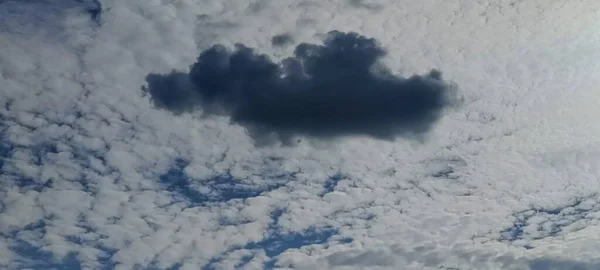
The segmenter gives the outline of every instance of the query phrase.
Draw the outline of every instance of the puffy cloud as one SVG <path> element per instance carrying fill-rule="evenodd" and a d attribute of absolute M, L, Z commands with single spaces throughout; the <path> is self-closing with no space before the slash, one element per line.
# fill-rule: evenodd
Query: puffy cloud
<path fill-rule="evenodd" d="M 295 136 L 300 135 L 322 138 L 329 138 L 347 135 L 364 135 L 382 139 L 389 139 L 408 134 L 421 135 L 430 129 L 440 117 L 444 109 L 456 102 L 454 86 L 443 81 L 439 71 L 434 70 L 425 75 L 406 78 L 396 76 L 384 66 L 377 64 L 386 51 L 373 39 L 354 33 L 330 31 L 322 45 L 303 43 L 295 47 L 294 56 L 277 63 L 272 62 L 267 55 L 257 53 L 252 49 L 238 43 L 233 52 L 220 45 L 216 45 L 202 52 L 188 75 L 178 72 L 165 75 L 151 74 L 147 77 L 148 87 L 144 88 L 150 95 L 157 106 L 179 113 L 200 107 L 204 113 L 229 116 L 232 122 L 243 125 L 262 142 L 265 136 L 274 134 L 287 143 Z"/>

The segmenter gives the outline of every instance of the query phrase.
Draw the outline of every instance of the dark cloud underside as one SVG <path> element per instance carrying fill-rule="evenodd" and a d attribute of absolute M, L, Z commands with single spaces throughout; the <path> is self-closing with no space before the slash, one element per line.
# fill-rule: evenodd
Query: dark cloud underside
<path fill-rule="evenodd" d="M 293 39 L 291 35 L 289 34 L 280 34 L 273 37 L 272 36 L 271 42 L 272 46 L 277 47 L 284 46 L 289 44 L 293 42 Z"/>
<path fill-rule="evenodd" d="M 167 109 L 177 114 L 200 109 L 207 115 L 220 115 L 229 116 L 232 122 L 246 127 L 256 140 L 274 135 L 281 139 L 288 139 L 295 136 L 304 136 L 320 138 L 360 135 L 383 139 L 393 139 L 399 136 L 423 134 L 429 130 L 440 117 L 443 109 L 452 104 L 454 89 L 452 85 L 443 81 L 440 72 L 434 70 L 425 75 L 406 78 L 396 76 L 378 62 L 386 53 L 374 39 L 351 33 L 331 31 L 322 45 L 303 43 L 295 47 L 294 56 L 277 63 L 272 61 L 267 55 L 257 53 L 240 43 L 232 50 L 220 45 L 216 45 L 202 52 L 188 74 L 177 72 L 169 74 L 150 74 L 147 78 L 148 86 L 143 88 L 150 95 L 156 106 Z"/>

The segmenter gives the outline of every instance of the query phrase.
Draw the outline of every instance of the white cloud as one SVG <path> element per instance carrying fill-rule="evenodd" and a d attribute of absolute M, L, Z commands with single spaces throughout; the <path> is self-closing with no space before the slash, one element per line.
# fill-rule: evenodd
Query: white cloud
<path fill-rule="evenodd" d="M 0 2 L 0 157 L 0 266 L 10 269 L 38 268 L 67 264 L 71 252 L 81 264 L 92 269 L 146 267 L 192 269 L 208 265 L 217 269 L 262 269 L 277 266 L 295 268 L 432 268 L 481 269 L 499 267 L 510 269 L 596 268 L 598 209 L 598 166 L 596 149 L 599 129 L 595 126 L 598 44 L 597 1 L 536 1 L 508 3 L 461 1 L 380 1 L 382 9 L 364 8 L 349 1 L 102 1 L 103 12 L 96 22 L 87 11 L 92 2 L 8 1 Z M 187 69 L 201 51 L 213 43 L 242 43 L 278 58 L 291 54 L 291 48 L 271 48 L 271 36 L 289 32 L 296 42 L 318 42 L 321 35 L 332 29 L 357 32 L 376 38 L 390 51 L 385 63 L 406 76 L 436 67 L 458 84 L 467 104 L 447 114 L 423 144 L 404 141 L 382 142 L 361 138 L 346 139 L 330 143 L 303 141 L 296 148 L 255 148 L 241 127 L 229 125 L 226 119 L 202 119 L 194 115 L 174 116 L 154 108 L 139 90 L 147 73 Z"/>

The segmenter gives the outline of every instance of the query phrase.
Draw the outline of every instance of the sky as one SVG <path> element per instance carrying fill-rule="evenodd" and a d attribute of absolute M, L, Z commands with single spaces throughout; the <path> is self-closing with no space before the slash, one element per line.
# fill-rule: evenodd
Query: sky
<path fill-rule="evenodd" d="M 589 0 L 476 1 L 392 0 L 272 0 L 0 0 L 0 191 L 0 269 L 348 269 L 600 269 L 600 231 L 600 127 L 596 120 L 600 64 L 600 2 Z"/>

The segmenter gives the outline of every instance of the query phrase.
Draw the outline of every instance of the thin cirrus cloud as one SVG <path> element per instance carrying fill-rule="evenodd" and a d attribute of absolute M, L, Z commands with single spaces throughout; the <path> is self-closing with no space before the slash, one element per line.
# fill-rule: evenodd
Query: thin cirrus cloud
<path fill-rule="evenodd" d="M 322 44 L 302 43 L 296 46 L 293 56 L 278 62 L 272 61 L 267 55 L 258 53 L 253 49 L 238 43 L 232 51 L 221 45 L 215 45 L 201 53 L 189 73 L 175 72 L 168 74 L 151 74 L 147 76 L 148 86 L 144 88 L 157 107 L 164 108 L 177 114 L 201 109 L 205 114 L 228 116 L 232 122 L 246 127 L 255 139 L 262 141 L 273 137 L 285 142 L 296 136 L 319 138 L 334 138 L 344 136 L 368 136 L 373 138 L 391 140 L 401 136 L 422 135 L 432 128 L 442 115 L 443 110 L 455 103 L 455 85 L 443 80 L 441 72 L 433 70 L 426 74 L 406 78 L 397 76 L 378 61 L 387 54 L 375 39 L 350 32 L 330 31 Z"/>

